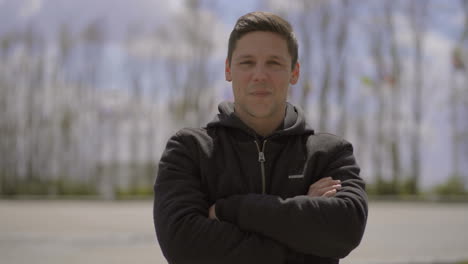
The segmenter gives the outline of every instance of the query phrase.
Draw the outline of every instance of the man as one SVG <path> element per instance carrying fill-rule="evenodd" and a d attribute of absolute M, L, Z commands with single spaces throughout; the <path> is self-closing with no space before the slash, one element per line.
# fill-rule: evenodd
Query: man
<path fill-rule="evenodd" d="M 219 105 L 219 114 L 206 127 L 199 129 L 182 129 L 171 138 L 161 159 L 155 185 L 154 220 L 157 237 L 163 253 L 169 263 L 240 264 L 255 263 L 281 264 L 286 263 L 337 263 L 359 244 L 364 231 L 367 217 L 367 201 L 364 182 L 359 176 L 359 168 L 354 159 L 352 146 L 348 142 L 329 134 L 316 134 L 306 124 L 303 112 L 286 102 L 289 87 L 298 81 L 300 69 L 298 61 L 298 45 L 290 24 L 274 14 L 254 11 L 239 18 L 230 36 L 225 70 L 226 80 L 233 83 L 234 103 L 224 102 Z"/>

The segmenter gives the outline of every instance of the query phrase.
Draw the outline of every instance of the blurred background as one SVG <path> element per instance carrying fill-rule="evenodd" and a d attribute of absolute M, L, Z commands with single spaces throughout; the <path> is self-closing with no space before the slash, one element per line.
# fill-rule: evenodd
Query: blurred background
<path fill-rule="evenodd" d="M 255 9 L 278 13 L 292 23 L 299 41 L 301 70 L 300 82 L 291 88 L 290 101 L 306 110 L 308 121 L 316 131 L 336 134 L 352 141 L 371 199 L 368 226 L 361 246 L 341 263 L 461 263 L 468 258 L 468 118 L 468 0 L 356 0 L 236 0 L 132 0 L 0 0 L 0 199 L 0 254 L 4 263 L 128 263 L 138 259 L 143 262 L 165 263 L 156 241 L 152 224 L 151 197 L 159 159 L 169 136 L 182 127 L 202 126 L 214 117 L 219 101 L 232 100 L 231 84 L 224 81 L 224 62 L 226 57 L 228 37 L 238 17 Z"/>
<path fill-rule="evenodd" d="M 360 1 L 338 0 L 292 1 L 270 0 L 244 1 L 183 0 L 169 1 L 143 0 L 128 1 L 120 0 L 81 1 L 63 0 L 0 0 L 0 194 L 4 197 L 23 195 L 91 195 L 108 199 L 136 195 L 151 195 L 157 164 L 168 137 L 182 127 L 203 125 L 213 117 L 221 100 L 232 100 L 230 84 L 224 81 L 224 63 L 229 33 L 238 17 L 252 10 L 265 10 L 275 12 L 287 18 L 293 25 L 300 43 L 301 81 L 291 89 L 290 101 L 306 110 L 308 120 L 315 131 L 328 132 L 345 137 L 353 143 L 371 194 L 396 195 L 445 194 L 466 194 L 468 146 L 468 4 L 466 0 L 388 1 Z"/>

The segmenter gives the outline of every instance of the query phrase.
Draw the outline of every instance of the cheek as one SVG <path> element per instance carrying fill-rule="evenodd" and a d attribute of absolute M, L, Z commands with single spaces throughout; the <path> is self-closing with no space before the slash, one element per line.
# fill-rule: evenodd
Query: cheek
<path fill-rule="evenodd" d="M 285 74 L 281 74 L 281 76 L 276 76 L 278 77 L 274 79 L 275 85 L 278 90 L 280 90 L 280 92 L 284 92 L 287 93 L 287 91 L 290 85 L 290 75 Z"/>
<path fill-rule="evenodd" d="M 250 75 L 249 72 L 236 72 L 235 77 L 234 77 L 238 84 L 242 85 L 248 83 L 250 79 Z"/>
<path fill-rule="evenodd" d="M 232 89 L 234 98 L 240 99 L 243 95 L 243 90 L 238 82 L 234 82 L 233 80 L 232 85 Z"/>
<path fill-rule="evenodd" d="M 232 79 L 232 86 L 234 90 L 238 90 L 238 92 L 240 92 L 248 86 L 249 82 L 249 78 L 248 74 L 235 73 L 235 75 L 233 72 Z"/>

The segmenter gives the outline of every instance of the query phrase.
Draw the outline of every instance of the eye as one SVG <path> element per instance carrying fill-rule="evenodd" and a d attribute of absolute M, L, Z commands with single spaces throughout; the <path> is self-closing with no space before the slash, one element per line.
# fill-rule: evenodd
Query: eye
<path fill-rule="evenodd" d="M 268 64 L 275 65 L 279 65 L 281 64 L 277 61 L 269 61 Z"/>
<path fill-rule="evenodd" d="M 246 65 L 253 64 L 253 62 L 251 61 L 241 61 L 240 64 L 242 65 Z"/>

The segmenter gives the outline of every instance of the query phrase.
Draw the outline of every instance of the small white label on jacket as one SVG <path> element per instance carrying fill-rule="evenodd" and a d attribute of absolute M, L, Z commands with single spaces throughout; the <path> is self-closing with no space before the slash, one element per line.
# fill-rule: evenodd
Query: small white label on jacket
<path fill-rule="evenodd" d="M 295 175 L 289 175 L 288 178 L 291 179 L 295 179 L 302 178 L 305 176 L 302 174 L 299 174 Z"/>

